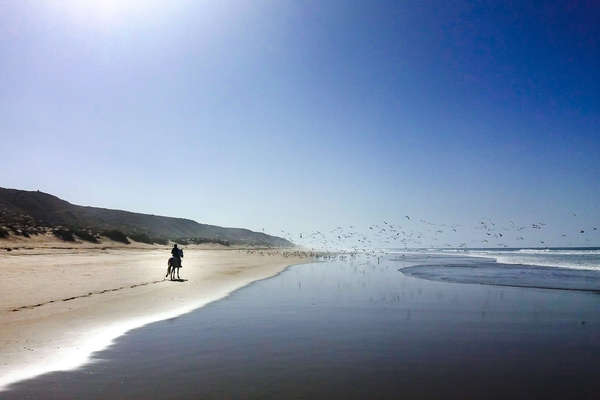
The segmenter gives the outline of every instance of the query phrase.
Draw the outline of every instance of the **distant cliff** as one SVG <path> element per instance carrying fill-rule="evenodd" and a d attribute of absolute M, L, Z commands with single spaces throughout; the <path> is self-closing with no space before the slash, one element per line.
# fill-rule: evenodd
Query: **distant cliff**
<path fill-rule="evenodd" d="M 260 246 L 285 247 L 294 245 L 286 239 L 240 228 L 229 228 L 198 223 L 193 220 L 137 213 L 125 211 L 75 205 L 52 195 L 42 192 L 0 188 L 0 237 L 9 233 L 27 236 L 50 230 L 63 240 L 80 240 L 97 241 L 102 236 L 126 242 L 128 237 L 135 240 L 150 243 L 165 243 L 170 240 L 186 244 L 212 242 L 226 244 L 242 244 Z"/>

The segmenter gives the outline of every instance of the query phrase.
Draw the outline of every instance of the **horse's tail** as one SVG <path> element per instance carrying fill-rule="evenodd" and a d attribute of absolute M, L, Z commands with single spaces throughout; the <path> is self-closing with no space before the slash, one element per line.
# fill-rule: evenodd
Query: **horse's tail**
<path fill-rule="evenodd" d="M 167 271 L 166 277 L 167 276 L 171 273 L 173 261 L 173 257 L 169 258 L 167 265 L 168 266 Z"/>

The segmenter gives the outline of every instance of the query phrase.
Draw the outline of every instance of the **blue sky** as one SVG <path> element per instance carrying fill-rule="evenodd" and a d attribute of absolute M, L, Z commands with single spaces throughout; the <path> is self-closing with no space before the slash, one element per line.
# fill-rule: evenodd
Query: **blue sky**
<path fill-rule="evenodd" d="M 190 218 L 206 223 L 245 227 L 277 234 L 282 229 L 296 233 L 344 225 L 366 226 L 387 220 L 401 222 L 405 214 L 439 223 L 475 226 L 480 220 L 513 221 L 523 225 L 544 221 L 549 227 L 531 237 L 531 245 L 543 240 L 555 245 L 600 245 L 600 235 L 574 235 L 581 228 L 600 225 L 600 26 L 600 7 L 589 2 L 530 2 L 526 5 L 495 2 L 325 1 L 275 1 L 87 2 L 60 2 L 3 2 L 0 6 L 0 111 L 3 164 L 0 186 L 43 190 L 76 203 Z M 439 241 L 479 243 L 479 233 L 468 229 Z"/>

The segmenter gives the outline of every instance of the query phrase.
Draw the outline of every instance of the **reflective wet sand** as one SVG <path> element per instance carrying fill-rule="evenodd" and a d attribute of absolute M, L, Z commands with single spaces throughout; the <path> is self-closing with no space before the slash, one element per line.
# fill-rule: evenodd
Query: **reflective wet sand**
<path fill-rule="evenodd" d="M 410 259 L 394 257 L 377 264 L 359 260 L 294 266 L 274 278 L 257 282 L 205 307 L 176 318 L 151 324 L 122 336 L 109 348 L 93 355 L 95 363 L 74 371 L 52 373 L 12 385 L 12 391 L 2 394 L 5 399 L 102 399 L 106 398 L 129 399 L 315 398 L 320 399 L 375 398 L 406 399 L 523 398 L 596 398 L 600 385 L 597 377 L 600 370 L 600 297 L 596 293 L 428 281 L 405 275 L 397 269 L 418 263 L 448 263 L 447 258 Z"/>

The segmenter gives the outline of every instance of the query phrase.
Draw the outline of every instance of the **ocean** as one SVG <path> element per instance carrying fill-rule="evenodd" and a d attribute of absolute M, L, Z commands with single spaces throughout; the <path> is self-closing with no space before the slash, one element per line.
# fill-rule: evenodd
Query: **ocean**
<path fill-rule="evenodd" d="M 501 264 L 513 264 L 578 269 L 595 270 L 600 271 L 600 247 L 570 248 L 565 248 L 555 247 L 553 248 L 495 248 L 449 249 L 425 249 L 419 250 L 387 249 L 386 252 L 393 254 L 413 254 L 456 255 L 490 258 Z"/>
<path fill-rule="evenodd" d="M 471 249 L 458 253 L 450 251 L 391 252 L 380 259 L 360 257 L 294 266 L 274 277 L 251 284 L 218 301 L 176 318 L 153 323 L 120 336 L 109 348 L 92 355 L 92 362 L 76 370 L 54 372 L 14 384 L 2 399 L 199 399 L 399 399 L 454 399 L 475 398 L 498 399 L 563 398 L 595 399 L 600 389 L 600 295 L 595 290 L 561 290 L 503 285 L 503 281 L 521 277 L 555 283 L 572 280 L 574 286 L 600 282 L 600 271 L 515 264 L 497 264 L 492 257 L 525 257 L 532 262 L 569 259 L 571 265 L 581 265 L 582 258 L 591 259 L 586 266 L 595 266 L 591 252 L 599 250 L 551 250 L 551 256 L 513 249 L 489 250 Z M 492 282 L 475 284 L 446 280 L 455 275 L 473 279 L 473 270 Z"/>

